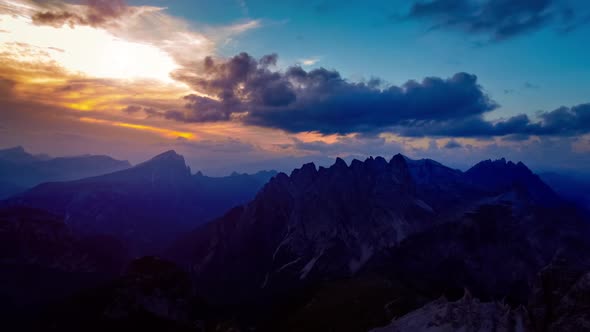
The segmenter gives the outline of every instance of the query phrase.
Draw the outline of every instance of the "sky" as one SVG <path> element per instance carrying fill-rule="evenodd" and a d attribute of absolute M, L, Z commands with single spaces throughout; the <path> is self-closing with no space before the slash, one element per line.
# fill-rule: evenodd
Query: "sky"
<path fill-rule="evenodd" d="M 453 0 L 363 1 L 153 0 L 99 0 L 77 1 L 51 0 L 0 0 L 0 148 L 22 145 L 31 152 L 55 155 L 104 154 L 138 163 L 171 148 L 184 155 L 191 168 L 213 175 L 269 169 L 288 170 L 308 161 L 329 165 L 337 156 L 349 159 L 402 153 L 412 158 L 431 158 L 462 170 L 482 159 L 504 158 L 523 162 L 538 171 L 561 170 L 584 172 L 590 169 L 590 2 L 578 0 Z"/>

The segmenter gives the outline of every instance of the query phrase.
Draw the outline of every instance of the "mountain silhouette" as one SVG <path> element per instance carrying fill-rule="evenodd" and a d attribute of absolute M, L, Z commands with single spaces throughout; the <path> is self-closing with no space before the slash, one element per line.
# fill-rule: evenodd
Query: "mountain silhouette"
<path fill-rule="evenodd" d="M 119 161 L 107 156 L 100 156 L 90 155 L 52 158 L 46 155 L 33 155 L 25 151 L 24 147 L 17 147 L 13 148 L 0 150 L 0 199 L 7 198 L 17 193 L 44 182 L 53 181 L 62 181 L 78 179 L 108 173 L 127 168 L 131 166 L 128 161 Z"/>
<path fill-rule="evenodd" d="M 192 175 L 182 156 L 173 151 L 167 151 L 147 161 L 127 169 L 103 175 L 72 181 L 43 183 L 8 200 L 4 204 L 39 208 L 64 217 L 67 224 L 76 232 L 82 234 L 105 234 L 115 236 L 125 242 L 134 254 L 143 254 L 156 253 L 181 233 L 220 215 L 229 208 L 245 202 L 253 197 L 257 190 L 275 173 L 265 172 L 260 174 L 218 178 L 206 177 L 201 174 Z"/>
<path fill-rule="evenodd" d="M 261 172 L 253 175 L 234 173 L 227 177 L 215 178 L 191 173 L 182 156 L 170 150 L 145 162 L 124 170 L 80 180 L 42 184 L 4 202 L 4 209 L 43 209 L 59 230 L 55 243 L 39 239 L 40 251 L 9 240 L 33 238 L 47 233 L 46 228 L 8 227 L 3 253 L 27 268 L 43 266 L 40 275 L 52 276 L 45 266 L 59 267 L 64 280 L 78 280 L 74 275 L 85 268 L 91 276 L 109 270 L 93 257 L 111 257 L 79 245 L 104 236 L 126 245 L 108 253 L 120 252 L 130 265 L 122 275 L 111 277 L 110 283 L 92 287 L 49 310 L 37 324 L 56 326 L 72 331 L 87 327 L 143 326 L 159 329 L 204 330 L 317 331 L 394 331 L 432 326 L 464 328 L 477 326 L 482 332 L 493 326 L 526 331 L 572 329 L 587 322 L 590 263 L 590 223 L 586 213 L 563 199 L 522 163 L 486 160 L 463 172 L 429 159 L 414 160 L 398 154 L 389 159 L 373 157 L 348 163 L 338 157 L 329 168 L 308 163 L 290 173 Z M 125 258 L 163 252 L 164 258 L 151 256 L 132 260 Z M 75 255 L 56 243 L 76 243 L 65 248 L 79 248 Z M 22 217 L 28 222 L 36 220 L 34 214 L 22 212 Z"/>

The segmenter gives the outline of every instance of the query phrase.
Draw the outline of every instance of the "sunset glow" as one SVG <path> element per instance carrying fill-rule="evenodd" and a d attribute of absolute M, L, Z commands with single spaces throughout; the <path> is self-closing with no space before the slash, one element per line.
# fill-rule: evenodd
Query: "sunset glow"
<path fill-rule="evenodd" d="M 11 53 L 11 46 L 16 44 L 28 48 L 29 54 L 11 54 L 11 56 L 21 61 L 36 62 L 53 62 L 73 73 L 80 73 L 90 77 L 122 79 L 155 79 L 166 82 L 173 82 L 169 74 L 178 67 L 170 55 L 151 45 L 126 41 L 116 37 L 104 30 L 91 27 L 81 26 L 72 27 L 67 25 L 60 27 L 40 26 L 33 24 L 29 18 L 0 15 L 0 30 L 4 31 L 0 36 L 0 51 Z"/>
<path fill-rule="evenodd" d="M 194 139 L 195 137 L 194 133 L 182 132 L 167 129 L 144 125 L 129 123 L 97 119 L 86 117 L 81 117 L 80 121 L 88 123 L 92 123 L 119 127 L 128 128 L 136 130 L 152 132 L 164 135 L 166 137 L 175 139 L 180 137 L 186 139 Z"/>
<path fill-rule="evenodd" d="M 154 151 L 163 145 L 183 152 L 198 165 L 224 163 L 222 174 L 232 168 L 232 163 L 256 164 L 262 159 L 285 164 L 325 157 L 363 158 L 400 151 L 412 156 L 428 155 L 464 167 L 487 156 L 520 158 L 525 154 L 541 165 L 545 163 L 543 156 L 549 148 L 560 155 L 564 168 L 588 160 L 588 129 L 583 122 L 589 86 L 584 54 L 590 56 L 579 41 L 588 27 L 581 23 L 547 22 L 547 29 L 524 27 L 536 36 L 527 47 L 537 60 L 532 62 L 520 44 L 528 31 L 503 30 L 509 22 L 501 20 L 481 30 L 469 32 L 470 23 L 476 26 L 479 12 L 470 12 L 461 25 L 473 39 L 465 45 L 459 26 L 436 29 L 427 33 L 420 19 L 436 21 L 436 16 L 423 17 L 414 13 L 409 3 L 392 3 L 383 8 L 391 21 L 399 12 L 408 17 L 395 26 L 380 23 L 380 18 L 349 26 L 334 25 L 338 14 L 329 10 L 282 7 L 248 0 L 230 4 L 179 2 L 141 1 L 106 0 L 68 1 L 0 0 L 0 101 L 5 104 L 0 115 L 0 135 L 7 144 L 24 144 L 16 138 L 23 134 L 33 142 L 49 142 L 58 133 L 79 133 L 80 128 L 71 125 L 72 121 L 89 130 L 83 134 L 100 152 L 126 154 L 129 145 Z M 109 130 L 121 134 L 125 144 L 105 146 L 101 143 Z M 350 3 L 341 7 L 342 16 L 362 11 L 365 19 L 376 14 Z M 81 148 L 67 141 L 55 145 L 55 153 L 78 153 Z M 516 25 L 535 9 L 522 7 L 523 13 L 514 13 Z M 561 39 L 545 30 L 572 31 Z M 441 56 L 431 56 L 430 48 L 438 46 Z M 544 49 L 552 43 L 556 45 L 554 55 Z M 404 47 L 391 46 L 391 37 Z M 559 7 L 549 6 L 546 11 L 558 11 Z M 562 59 L 558 68 L 552 58 Z M 384 27 L 366 30 L 375 24 Z"/>

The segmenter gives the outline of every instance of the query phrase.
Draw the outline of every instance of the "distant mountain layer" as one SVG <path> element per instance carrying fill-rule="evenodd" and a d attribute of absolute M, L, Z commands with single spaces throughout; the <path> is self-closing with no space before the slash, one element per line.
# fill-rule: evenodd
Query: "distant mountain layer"
<path fill-rule="evenodd" d="M 539 176 L 558 193 L 563 197 L 585 208 L 590 212 L 590 176 L 586 175 L 558 173 L 552 172 L 548 172 L 546 173 L 541 173 Z"/>
<path fill-rule="evenodd" d="M 252 175 L 236 175 L 219 178 L 208 177 L 201 174 L 192 175 L 185 163 L 184 158 L 173 151 L 168 151 L 134 167 L 103 175 L 74 181 L 45 183 L 12 198 L 4 204 L 26 206 L 43 209 L 64 217 L 73 230 L 83 234 L 107 234 L 115 236 L 123 240 L 135 254 L 155 253 L 181 233 L 220 215 L 233 206 L 245 203 L 253 197 L 275 172 L 262 172 Z"/>
<path fill-rule="evenodd" d="M 121 161 L 113 159 L 107 156 L 95 156 L 91 155 L 68 157 L 51 158 L 45 155 L 33 155 L 28 153 L 21 147 L 16 147 L 10 149 L 0 150 L 0 199 L 6 198 L 23 190 L 44 182 L 55 181 L 65 181 L 103 174 L 127 168 L 131 166 L 128 161 Z"/>

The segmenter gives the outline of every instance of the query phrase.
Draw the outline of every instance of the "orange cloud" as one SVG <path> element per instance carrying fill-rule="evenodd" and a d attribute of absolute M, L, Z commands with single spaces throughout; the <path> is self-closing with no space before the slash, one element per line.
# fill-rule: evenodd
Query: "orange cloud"
<path fill-rule="evenodd" d="M 171 138 L 176 138 L 180 137 L 186 139 L 195 139 L 195 134 L 188 132 L 182 132 L 168 129 L 145 125 L 106 120 L 86 117 L 83 117 L 78 120 L 88 123 L 102 124 L 111 126 L 127 128 L 144 131 L 152 132 L 164 135 Z"/>

